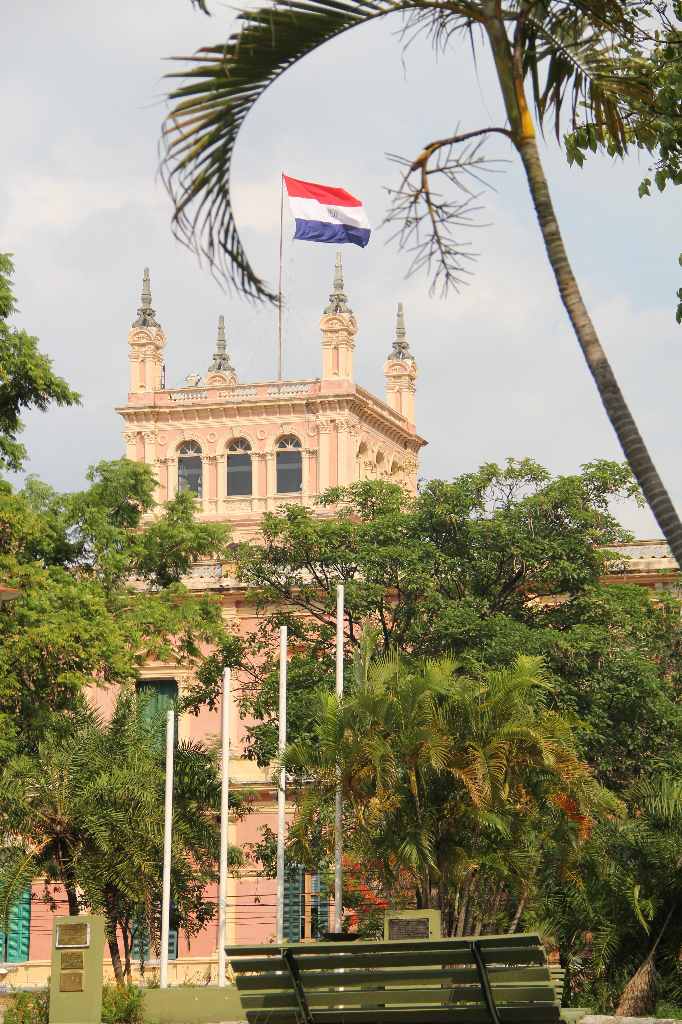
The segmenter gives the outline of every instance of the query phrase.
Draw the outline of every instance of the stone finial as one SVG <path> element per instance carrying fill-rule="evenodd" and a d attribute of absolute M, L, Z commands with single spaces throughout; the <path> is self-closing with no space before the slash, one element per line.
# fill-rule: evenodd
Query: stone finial
<path fill-rule="evenodd" d="M 149 268 L 144 268 L 140 305 L 137 311 L 137 318 L 133 323 L 132 327 L 161 327 L 155 318 L 155 311 L 152 307 L 152 300 Z"/>
<path fill-rule="evenodd" d="M 211 365 L 208 372 L 235 372 L 230 362 L 230 358 L 227 352 L 225 326 L 224 316 L 220 314 L 218 322 L 218 330 L 216 348 Z"/>
<path fill-rule="evenodd" d="M 336 254 L 336 259 L 333 283 L 333 290 L 329 297 L 330 301 L 324 310 L 324 314 L 347 313 L 353 313 L 348 304 L 348 299 L 344 289 L 344 284 L 341 252 L 339 249 Z"/>
<path fill-rule="evenodd" d="M 395 337 L 391 351 L 388 357 L 389 360 L 414 360 L 409 348 L 409 344 L 405 324 L 403 303 L 399 301 L 397 311 Z"/>

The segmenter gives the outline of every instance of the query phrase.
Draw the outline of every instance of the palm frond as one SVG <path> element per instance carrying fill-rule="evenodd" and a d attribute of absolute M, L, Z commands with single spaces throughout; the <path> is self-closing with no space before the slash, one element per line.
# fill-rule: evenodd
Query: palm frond
<path fill-rule="evenodd" d="M 189 67 L 168 76 L 188 79 L 187 83 L 172 91 L 169 98 L 174 104 L 162 130 L 165 152 L 161 171 L 174 203 L 173 225 L 177 236 L 206 259 L 214 270 L 224 279 L 252 299 L 275 301 L 275 294 L 253 269 L 246 255 L 235 220 L 231 188 L 231 170 L 235 144 L 243 122 L 264 91 L 295 63 L 328 41 L 351 28 L 406 8 L 410 4 L 400 0 L 286 0 L 275 5 L 242 11 L 238 16 L 239 26 L 223 45 L 203 48 L 188 59 Z"/>

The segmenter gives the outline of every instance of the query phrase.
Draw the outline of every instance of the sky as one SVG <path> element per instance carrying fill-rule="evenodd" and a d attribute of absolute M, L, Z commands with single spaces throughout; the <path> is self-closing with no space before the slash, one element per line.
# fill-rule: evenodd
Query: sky
<path fill-rule="evenodd" d="M 26 416 L 27 469 L 61 490 L 80 488 L 89 464 L 123 455 L 122 423 L 114 408 L 127 400 L 127 334 L 139 303 L 142 269 L 150 266 L 154 307 L 167 335 L 167 385 L 180 386 L 189 372 L 205 373 L 214 349 L 218 314 L 225 315 L 233 363 L 242 382 L 274 378 L 276 370 L 275 312 L 225 292 L 196 257 L 171 236 L 171 204 L 158 174 L 159 142 L 168 72 L 184 65 L 167 60 L 225 40 L 233 23 L 234 7 L 212 0 L 208 18 L 185 0 L 117 0 L 116 4 L 78 0 L 4 0 L 0 60 L 2 135 L 0 170 L 0 250 L 15 254 L 18 324 L 37 336 L 57 369 L 83 396 L 82 407 Z M 418 365 L 417 430 L 429 443 L 422 456 L 421 476 L 449 478 L 487 462 L 531 456 L 556 473 L 573 472 L 591 459 L 622 457 L 556 292 L 518 161 L 504 140 L 494 140 L 487 153 L 500 160 L 492 191 L 481 197 L 481 224 L 469 236 L 478 258 L 470 285 L 444 299 L 430 296 L 426 276 L 406 277 L 411 259 L 399 251 L 386 228 L 374 232 L 368 248 L 343 247 L 346 289 L 359 326 L 355 359 L 356 381 L 383 396 L 383 362 L 392 344 L 396 303 L 404 301 L 409 340 Z M 415 157 L 427 142 L 451 133 L 503 122 L 488 55 L 483 48 L 475 65 L 464 41 L 436 57 L 424 38 L 403 49 L 397 20 L 354 30 L 321 48 L 283 76 L 260 100 L 245 122 L 235 155 L 233 186 L 237 221 L 254 267 L 272 283 L 278 272 L 280 173 L 346 188 L 364 200 L 372 225 L 380 226 L 397 172 L 386 153 Z M 569 168 L 560 147 L 549 133 L 540 147 L 570 258 L 605 348 L 660 472 L 678 508 L 682 506 L 682 458 L 679 441 L 682 329 L 675 324 L 675 293 L 680 284 L 680 201 L 672 190 L 642 201 L 636 191 L 648 162 L 634 155 L 625 163 L 593 156 L 583 169 Z M 335 254 L 332 246 L 285 240 L 285 377 L 316 378 L 322 369 L 318 320 L 330 289 Z M 648 511 L 622 504 L 614 512 L 641 538 L 660 536 Z"/>

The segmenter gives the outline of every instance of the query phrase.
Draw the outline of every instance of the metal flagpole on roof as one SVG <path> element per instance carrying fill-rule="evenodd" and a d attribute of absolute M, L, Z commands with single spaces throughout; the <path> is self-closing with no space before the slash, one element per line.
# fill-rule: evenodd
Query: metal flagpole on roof
<path fill-rule="evenodd" d="M 280 221 L 279 258 L 278 310 L 278 380 L 283 380 L 283 230 L 284 208 L 284 176 L 282 172 L 281 177 Z"/>
<path fill-rule="evenodd" d="M 343 884 L 342 863 L 343 841 L 342 830 L 343 822 L 342 811 L 343 813 L 341 784 L 339 779 L 337 785 L 335 803 L 335 892 L 334 915 L 334 931 L 338 933 L 342 932 L 343 906 Z M 337 588 L 336 629 L 336 674 L 335 685 L 336 695 L 339 700 L 343 695 L 343 662 L 344 654 L 343 650 L 344 634 L 344 586 L 339 584 Z"/>
<path fill-rule="evenodd" d="M 166 760 L 163 861 L 162 900 L 160 966 L 160 988 L 168 988 L 168 955 L 169 939 L 172 826 L 174 742 L 175 712 L 172 708 L 167 711 L 166 734 Z"/>
<path fill-rule="evenodd" d="M 221 717 L 221 796 L 218 913 L 218 985 L 222 987 L 226 986 L 226 956 L 225 947 L 226 943 L 228 847 L 229 811 L 229 774 L 231 677 L 230 668 L 225 668 L 223 675 L 223 683 Z"/>
<path fill-rule="evenodd" d="M 285 863 L 284 851 L 285 837 L 286 775 L 285 768 L 281 767 L 279 775 L 278 796 L 277 843 L 277 913 L 276 934 L 277 942 L 282 943 L 284 939 L 284 897 Z M 280 626 L 279 688 L 279 738 L 278 742 L 280 759 L 286 746 L 287 682 L 287 626 Z"/>

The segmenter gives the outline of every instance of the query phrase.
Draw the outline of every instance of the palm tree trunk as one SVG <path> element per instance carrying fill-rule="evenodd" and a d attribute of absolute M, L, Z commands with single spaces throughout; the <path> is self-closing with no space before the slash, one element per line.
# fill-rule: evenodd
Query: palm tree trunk
<path fill-rule="evenodd" d="M 517 148 L 521 157 L 547 253 L 563 303 L 609 419 L 615 431 L 625 456 L 664 535 L 679 565 L 682 566 L 682 524 L 652 460 L 623 395 L 584 303 L 566 253 L 541 163 L 535 138 L 520 140 Z"/>
<path fill-rule="evenodd" d="M 584 302 L 567 255 L 540 158 L 533 126 L 523 90 L 523 68 L 514 66 L 514 59 L 503 23 L 494 16 L 486 26 L 492 49 L 499 81 L 515 144 L 521 159 L 548 257 L 562 301 L 610 422 L 617 436 L 626 459 L 677 562 L 682 568 L 682 524 L 652 460 L 619 386 Z"/>
<path fill-rule="evenodd" d="M 655 941 L 646 958 L 635 974 L 626 985 L 622 993 L 616 1012 L 616 1016 L 644 1016 L 653 1014 L 656 1002 L 657 982 L 657 974 L 655 964 L 656 953 L 659 945 L 677 907 L 675 902 L 670 908 L 659 931 Z"/>

